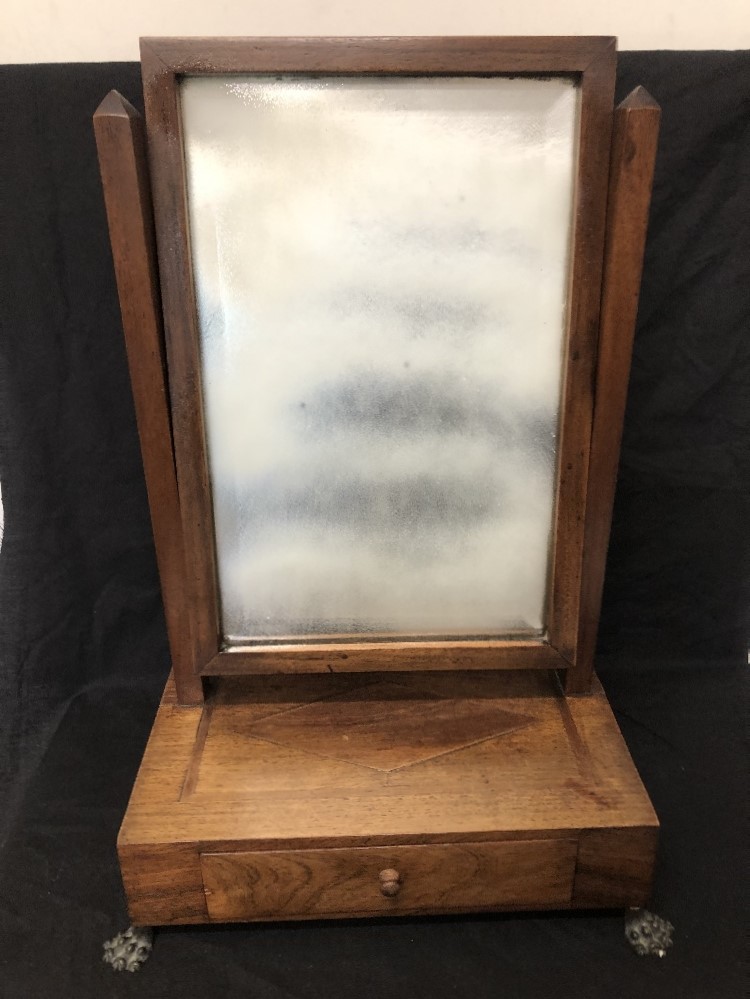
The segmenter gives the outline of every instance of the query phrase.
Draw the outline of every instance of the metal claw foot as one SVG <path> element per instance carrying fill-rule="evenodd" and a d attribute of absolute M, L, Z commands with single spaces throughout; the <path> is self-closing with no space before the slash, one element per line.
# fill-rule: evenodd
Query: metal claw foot
<path fill-rule="evenodd" d="M 112 965 L 113 970 L 135 972 L 139 970 L 151 954 L 153 943 L 153 930 L 149 927 L 130 927 L 104 943 L 103 961 Z"/>
<path fill-rule="evenodd" d="M 636 953 L 640 956 L 654 955 L 660 957 L 664 957 L 667 949 L 673 944 L 672 936 L 674 928 L 670 922 L 645 909 L 641 908 L 632 910 L 627 914 L 625 921 L 625 936 L 627 941 Z"/>

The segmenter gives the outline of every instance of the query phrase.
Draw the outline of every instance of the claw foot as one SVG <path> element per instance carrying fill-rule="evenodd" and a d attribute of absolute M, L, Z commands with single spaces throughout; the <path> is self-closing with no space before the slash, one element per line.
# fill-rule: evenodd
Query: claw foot
<path fill-rule="evenodd" d="M 627 914 L 625 921 L 625 935 L 626 939 L 635 952 L 640 956 L 653 955 L 660 957 L 664 957 L 668 948 L 672 945 L 672 936 L 674 928 L 670 922 L 645 909 L 641 908 L 632 910 Z"/>
<path fill-rule="evenodd" d="M 153 930 L 148 927 L 130 927 L 104 943 L 103 961 L 110 964 L 115 971 L 124 971 L 137 972 L 150 955 L 153 943 Z"/>

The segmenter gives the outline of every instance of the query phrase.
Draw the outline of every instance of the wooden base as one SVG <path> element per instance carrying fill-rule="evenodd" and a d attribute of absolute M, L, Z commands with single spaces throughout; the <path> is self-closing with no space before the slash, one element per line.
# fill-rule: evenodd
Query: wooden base
<path fill-rule="evenodd" d="M 649 897 L 659 824 L 598 683 L 592 696 L 565 699 L 553 672 L 516 671 L 492 673 L 390 674 L 218 678 L 204 706 L 178 706 L 172 681 L 168 683 L 120 833 L 118 848 L 131 919 L 139 925 L 463 912 L 489 910 L 638 906 Z"/>

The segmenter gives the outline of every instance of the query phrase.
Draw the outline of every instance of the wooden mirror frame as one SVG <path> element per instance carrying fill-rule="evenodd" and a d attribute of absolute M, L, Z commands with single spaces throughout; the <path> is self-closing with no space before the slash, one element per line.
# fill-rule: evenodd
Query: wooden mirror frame
<path fill-rule="evenodd" d="M 186 563 L 184 594 L 190 626 L 188 658 L 196 675 L 289 671 L 438 668 L 569 668 L 577 662 L 594 377 L 601 287 L 615 67 L 615 41 L 610 38 L 387 38 L 371 39 L 143 39 L 141 45 L 149 155 L 165 326 L 175 452 Z M 271 644 L 228 650 L 221 648 L 211 493 L 203 423 L 198 332 L 188 232 L 186 178 L 181 135 L 179 77 L 272 72 L 310 74 L 563 75 L 575 78 L 581 89 L 580 140 L 575 191 L 570 293 L 565 351 L 547 636 L 527 639 L 389 641 Z"/>

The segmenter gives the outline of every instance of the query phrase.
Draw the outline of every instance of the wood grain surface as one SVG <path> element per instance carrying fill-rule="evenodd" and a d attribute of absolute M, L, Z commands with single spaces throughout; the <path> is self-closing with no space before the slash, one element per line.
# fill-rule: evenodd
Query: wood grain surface
<path fill-rule="evenodd" d="M 569 663 L 577 657 L 578 628 L 589 456 L 593 407 L 593 383 L 596 364 L 607 197 L 607 188 L 616 67 L 616 47 L 613 38 L 609 44 L 599 47 L 580 77 L 581 95 L 579 162 L 574 205 L 567 341 L 563 359 L 563 382 L 557 462 L 557 495 L 555 513 L 548 633 L 550 642 Z"/>
<path fill-rule="evenodd" d="M 585 692 L 589 687 L 594 667 L 594 657 L 625 410 L 660 121 L 660 107 L 647 92 L 639 86 L 616 108 L 612 148 L 599 353 L 596 377 L 596 393 L 584 543 L 585 555 L 577 657 L 567 674 L 566 689 L 568 693 Z"/>
<path fill-rule="evenodd" d="M 302 72 L 418 74 L 441 73 L 575 73 L 584 71 L 603 54 L 614 51 L 616 38 L 609 36 L 427 36 L 329 37 L 146 37 L 141 39 L 141 61 L 159 61 L 170 73 L 197 75 L 244 72 L 249 73 Z"/>
<path fill-rule="evenodd" d="M 278 672 L 292 673 L 426 670 L 489 669 L 565 669 L 569 664 L 548 641 L 531 640 L 442 640 L 375 642 L 320 643 L 238 647 L 217 653 L 203 668 L 202 675 L 266 674 Z"/>
<path fill-rule="evenodd" d="M 658 830 L 653 827 L 634 827 L 636 828 L 583 830 L 580 836 L 572 903 L 577 907 L 615 906 L 632 907 L 645 905 L 649 899 L 655 864 Z"/>
<path fill-rule="evenodd" d="M 199 703 L 203 698 L 202 682 L 195 672 L 190 639 L 190 620 L 185 598 L 185 566 L 181 518 L 174 459 L 165 362 L 165 352 L 149 177 L 145 147 L 145 128 L 140 114 L 118 93 L 112 90 L 98 107 L 93 119 L 134 401 L 173 668 L 179 699 L 185 703 Z"/>
<path fill-rule="evenodd" d="M 438 846 L 220 854 L 202 854 L 201 860 L 208 912 L 212 920 L 221 921 L 360 915 L 399 915 L 475 911 L 505 907 L 569 906 L 577 847 L 575 838 Z M 393 895 L 382 894 L 380 873 L 390 868 L 398 877 Z"/>

